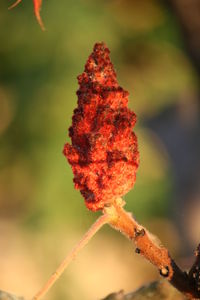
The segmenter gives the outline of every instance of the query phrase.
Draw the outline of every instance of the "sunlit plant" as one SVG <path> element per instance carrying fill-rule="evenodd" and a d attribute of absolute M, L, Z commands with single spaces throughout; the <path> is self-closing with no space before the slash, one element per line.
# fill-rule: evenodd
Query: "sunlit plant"
<path fill-rule="evenodd" d="M 168 250 L 145 228 L 136 221 L 131 214 L 124 209 L 125 202 L 122 198 L 134 185 L 136 178 L 136 173 L 139 163 L 139 156 L 137 139 L 132 130 L 136 122 L 136 115 L 128 107 L 128 92 L 119 86 L 114 69 L 109 56 L 109 50 L 104 43 L 97 43 L 87 61 L 84 72 L 78 77 L 79 89 L 77 92 L 78 100 L 78 107 L 74 110 L 74 114 L 72 118 L 72 125 L 69 129 L 69 135 L 71 139 L 71 144 L 66 143 L 63 152 L 71 166 L 74 174 L 74 180 L 75 188 L 79 189 L 85 200 L 85 204 L 89 210 L 94 211 L 100 210 L 102 214 L 64 260 L 50 278 L 41 290 L 35 295 L 34 299 L 38 300 L 42 298 L 63 272 L 70 262 L 104 224 L 108 224 L 129 238 L 136 246 L 136 252 L 144 257 L 157 267 L 161 276 L 166 278 L 170 283 L 190 299 L 200 299 L 200 245 L 195 252 L 196 259 L 189 272 L 183 272 L 171 257 Z"/>

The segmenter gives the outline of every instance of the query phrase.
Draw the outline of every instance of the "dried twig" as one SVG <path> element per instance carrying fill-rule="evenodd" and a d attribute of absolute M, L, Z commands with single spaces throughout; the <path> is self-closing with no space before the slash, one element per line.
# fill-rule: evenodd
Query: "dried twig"
<path fill-rule="evenodd" d="M 79 242 L 66 257 L 59 266 L 46 283 L 40 290 L 33 298 L 33 300 L 37 300 L 41 299 L 58 279 L 62 274 L 72 260 L 76 257 L 79 252 L 89 241 L 95 234 L 104 224 L 108 223 L 110 219 L 110 215 L 105 214 L 100 217 L 99 218 L 90 228 Z"/>

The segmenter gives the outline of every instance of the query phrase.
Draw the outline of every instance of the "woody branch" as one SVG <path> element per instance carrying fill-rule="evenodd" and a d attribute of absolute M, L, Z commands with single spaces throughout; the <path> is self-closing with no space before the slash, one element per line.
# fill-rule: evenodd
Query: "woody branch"
<path fill-rule="evenodd" d="M 196 254 L 196 260 L 189 273 L 183 272 L 171 257 L 168 250 L 162 245 L 158 245 L 152 238 L 153 235 L 148 232 L 148 230 L 139 224 L 137 222 L 131 215 L 124 210 L 120 204 L 124 202 L 118 198 L 118 201 L 110 207 L 105 207 L 104 210 L 105 213 L 115 215 L 115 218 L 110 219 L 110 225 L 121 232 L 131 240 L 133 241 L 136 246 L 136 252 L 143 256 L 154 265 L 159 269 L 160 275 L 164 277 L 176 288 L 183 293 L 190 299 L 200 299 L 200 284 L 198 284 L 199 280 L 200 272 L 200 244 L 197 249 Z"/>

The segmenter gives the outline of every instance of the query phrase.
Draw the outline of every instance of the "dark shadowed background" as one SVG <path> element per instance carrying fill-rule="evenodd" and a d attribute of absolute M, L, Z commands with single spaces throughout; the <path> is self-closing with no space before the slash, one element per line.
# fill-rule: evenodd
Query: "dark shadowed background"
<path fill-rule="evenodd" d="M 76 0 L 43 1 L 41 14 L 47 30 L 42 32 L 33 15 L 33 5 L 31 0 L 23 1 L 14 9 L 8 12 L 9 1 L 0 1 L 0 267 L 0 289 L 10 291 L 31 298 L 99 214 L 87 211 L 80 193 L 73 188 L 72 171 L 62 153 L 63 146 L 68 138 L 68 129 L 73 111 L 76 106 L 77 75 L 83 72 L 84 66 L 95 42 L 104 41 L 111 50 L 111 58 L 117 72 L 120 85 L 130 92 L 129 107 L 137 113 L 138 121 L 135 130 L 138 137 L 141 162 L 134 189 L 125 196 L 127 210 L 132 211 L 136 219 L 158 236 L 180 262 L 181 266 L 187 266 L 193 251 L 200 240 L 200 95 L 199 77 L 200 73 L 200 2 L 196 0 L 173 0 L 169 1 L 139 0 Z M 130 291 L 158 277 L 157 271 L 148 263 L 136 255 L 130 243 L 123 236 L 106 226 L 78 256 L 46 298 L 64 300 L 90 300 L 99 299 L 114 291 L 122 289 Z"/>

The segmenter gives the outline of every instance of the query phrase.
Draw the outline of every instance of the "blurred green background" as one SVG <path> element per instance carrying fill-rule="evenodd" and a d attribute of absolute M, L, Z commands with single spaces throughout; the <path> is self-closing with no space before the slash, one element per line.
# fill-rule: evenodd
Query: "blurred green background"
<path fill-rule="evenodd" d="M 185 101 L 184 95 L 195 95 L 199 88 L 199 77 L 187 52 L 179 21 L 172 8 L 165 1 L 143 0 L 139 1 L 133 0 L 74 0 L 44 1 L 41 14 L 47 30 L 42 32 L 34 17 L 32 1 L 23 1 L 15 9 L 7 11 L 11 1 L 0 1 L 0 169 L 0 262 L 1 266 L 0 279 L 0 288 L 20 294 L 30 298 L 39 288 L 99 214 L 87 211 L 80 193 L 74 189 L 72 171 L 62 153 L 64 142 L 69 141 L 68 130 L 77 100 L 75 92 L 78 88 L 76 76 L 83 72 L 84 66 L 95 42 L 104 41 L 111 51 L 111 58 L 117 72 L 119 82 L 122 87 L 130 92 L 129 107 L 135 111 L 138 117 L 138 121 L 135 131 L 138 137 L 141 162 L 135 187 L 125 196 L 127 210 L 133 212 L 137 219 L 154 232 L 169 248 L 174 255 L 178 255 L 180 248 L 179 233 L 174 224 L 171 209 L 174 198 L 174 176 L 170 157 L 165 146 L 145 122 L 172 106 Z M 114 291 L 122 289 L 132 290 L 149 281 L 158 277 L 157 271 L 140 257 L 136 256 L 129 242 L 106 226 L 70 266 L 61 279 L 45 299 L 79 299 L 86 300 L 99 299 Z"/>

